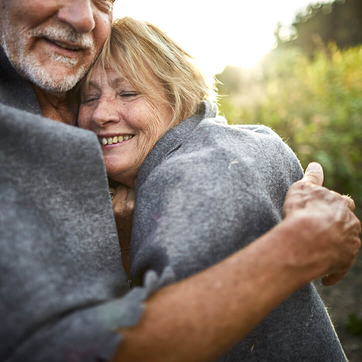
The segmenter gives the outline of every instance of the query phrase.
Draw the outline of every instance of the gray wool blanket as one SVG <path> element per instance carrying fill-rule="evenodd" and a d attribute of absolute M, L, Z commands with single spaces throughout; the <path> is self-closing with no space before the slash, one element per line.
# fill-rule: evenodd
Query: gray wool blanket
<path fill-rule="evenodd" d="M 217 108 L 209 102 L 203 102 L 200 113 L 184 121 L 164 135 L 150 153 L 141 168 L 137 179 L 136 190 L 136 207 L 132 237 L 131 272 L 135 285 L 141 285 L 144 275 L 150 269 L 162 274 L 167 266 L 169 276 L 173 274 L 173 280 L 180 280 L 214 264 L 258 238 L 282 220 L 282 208 L 286 193 L 291 184 L 303 177 L 303 173 L 299 161 L 287 145 L 269 128 L 262 126 L 228 126 L 222 117 L 217 117 Z M 244 339 L 218 361 L 225 361 L 326 362 L 347 361 L 323 304 L 314 287 L 311 283 L 291 296 Z"/>
<path fill-rule="evenodd" d="M 151 290 L 147 288 L 137 288 L 130 291 L 122 265 L 119 246 L 102 154 L 97 137 L 93 133 L 72 127 L 41 117 L 38 104 L 30 84 L 18 76 L 6 59 L 0 47 L 0 362 L 85 362 L 109 360 L 122 338 L 114 329 L 134 325 L 142 314 L 142 303 Z"/>
<path fill-rule="evenodd" d="M 0 362 L 84 362 L 109 360 L 121 339 L 114 329 L 134 325 L 141 317 L 143 300 L 157 288 L 190 275 L 214 263 L 250 242 L 280 221 L 283 198 L 289 185 L 302 176 L 300 165 L 291 151 L 274 133 L 263 127 L 243 127 L 239 130 L 226 126 L 220 118 L 215 118 L 215 108 L 205 103 L 201 113 L 183 122 L 163 136 L 142 166 L 137 182 L 136 212 L 132 254 L 132 276 L 136 287 L 130 291 L 122 266 L 101 150 L 94 134 L 41 118 L 38 103 L 30 85 L 16 74 L 0 49 L 0 339 Z M 344 355 L 319 297 L 311 284 L 288 299 L 243 341 L 223 357 L 220 361 L 345 361 Z"/>

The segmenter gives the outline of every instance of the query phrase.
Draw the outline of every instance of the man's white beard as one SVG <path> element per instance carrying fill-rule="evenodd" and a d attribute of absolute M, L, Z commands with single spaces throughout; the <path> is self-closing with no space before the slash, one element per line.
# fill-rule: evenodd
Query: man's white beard
<path fill-rule="evenodd" d="M 15 66 L 16 70 L 27 79 L 38 87 L 50 93 L 62 93 L 71 90 L 86 73 L 89 67 L 85 65 L 80 66 L 75 74 L 64 77 L 64 76 L 59 77 L 55 74 L 51 74 L 45 70 L 42 66 L 40 66 L 36 58 L 30 54 L 25 54 L 19 58 L 20 62 L 22 66 L 20 70 Z M 48 58 L 53 62 L 57 62 L 69 68 L 76 68 L 78 61 L 74 59 L 71 59 L 50 53 Z"/>
<path fill-rule="evenodd" d="M 79 65 L 79 59 L 70 58 L 48 51 L 49 62 L 58 63 L 70 69 L 78 69 L 71 75 L 65 76 L 52 73 L 41 65 L 34 54 L 26 50 L 27 41 L 32 37 L 39 36 L 47 36 L 51 39 L 63 40 L 79 44 L 92 50 L 92 58 L 95 58 L 95 45 L 93 39 L 89 34 L 79 34 L 68 28 L 57 25 L 42 25 L 30 31 L 20 31 L 17 35 L 15 40 L 13 35 L 10 30 L 14 30 L 5 16 L 4 22 L 3 33 L 1 37 L 1 43 L 8 58 L 18 73 L 38 87 L 52 94 L 59 94 L 70 90 L 84 77 L 91 64 L 83 64 Z"/>

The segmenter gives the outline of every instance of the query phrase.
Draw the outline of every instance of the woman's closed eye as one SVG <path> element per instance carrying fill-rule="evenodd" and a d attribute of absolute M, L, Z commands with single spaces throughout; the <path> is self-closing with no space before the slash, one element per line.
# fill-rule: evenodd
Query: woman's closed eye
<path fill-rule="evenodd" d="M 109 14 L 111 14 L 112 9 L 113 5 L 113 1 L 111 0 L 93 0 L 93 1 L 98 9 L 103 12 Z"/>
<path fill-rule="evenodd" d="M 97 94 L 89 94 L 87 95 L 82 97 L 81 102 L 83 104 L 85 104 L 90 103 L 99 99 L 101 97 Z"/>
<path fill-rule="evenodd" d="M 130 98 L 138 96 L 140 94 L 136 91 L 120 91 L 122 92 L 118 92 L 117 95 L 123 98 Z"/>
<path fill-rule="evenodd" d="M 121 100 L 132 100 L 139 96 L 141 94 L 140 93 L 134 90 L 113 90 L 111 96 L 109 93 L 107 97 L 112 97 L 117 98 Z M 103 97 L 102 93 L 96 92 L 92 92 L 88 93 L 84 93 L 81 97 L 81 104 L 85 105 L 89 104 L 90 105 L 97 101 L 102 97 Z"/>

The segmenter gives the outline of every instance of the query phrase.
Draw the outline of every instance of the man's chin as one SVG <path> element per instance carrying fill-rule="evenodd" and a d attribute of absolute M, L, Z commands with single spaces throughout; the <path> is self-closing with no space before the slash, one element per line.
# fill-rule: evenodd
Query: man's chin
<path fill-rule="evenodd" d="M 56 96 L 61 95 L 70 90 L 73 89 L 80 79 L 84 76 L 85 72 L 81 72 L 80 74 L 74 75 L 65 75 L 61 77 L 50 74 L 43 72 L 39 74 L 35 73 L 26 74 L 26 78 L 37 87 L 46 92 L 52 95 Z"/>
<path fill-rule="evenodd" d="M 61 65 L 50 67 L 47 69 L 39 65 L 35 62 L 27 62 L 27 67 L 19 66 L 20 69 L 16 69 L 22 76 L 38 88 L 47 93 L 56 96 L 60 96 L 74 88 L 77 83 L 81 80 L 88 70 L 88 67 L 84 65 L 80 67 L 69 68 Z"/>

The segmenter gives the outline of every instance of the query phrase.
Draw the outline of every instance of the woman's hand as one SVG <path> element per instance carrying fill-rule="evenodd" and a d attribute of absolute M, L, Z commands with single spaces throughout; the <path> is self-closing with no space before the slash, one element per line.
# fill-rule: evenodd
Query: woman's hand
<path fill-rule="evenodd" d="M 129 275 L 130 259 L 129 252 L 130 254 L 130 244 L 133 220 L 134 213 L 135 197 L 134 190 L 124 185 L 120 184 L 115 187 L 110 187 L 110 191 L 114 213 L 121 250 L 121 253 L 123 265 L 127 275 Z"/>
<path fill-rule="evenodd" d="M 301 258 L 306 253 L 310 253 L 310 262 L 320 263 L 324 268 L 322 281 L 325 286 L 334 285 L 341 279 L 345 277 L 348 271 L 355 261 L 361 244 L 359 236 L 361 232 L 361 224 L 353 212 L 355 205 L 353 200 L 349 197 L 341 195 L 322 187 L 323 179 L 323 169 L 318 163 L 311 163 L 307 170 L 305 177 L 300 181 L 292 185 L 287 194 L 283 210 L 285 219 L 292 218 L 301 218 L 303 227 L 300 229 L 301 234 L 305 234 L 306 243 L 302 245 L 296 254 L 294 258 Z"/>

